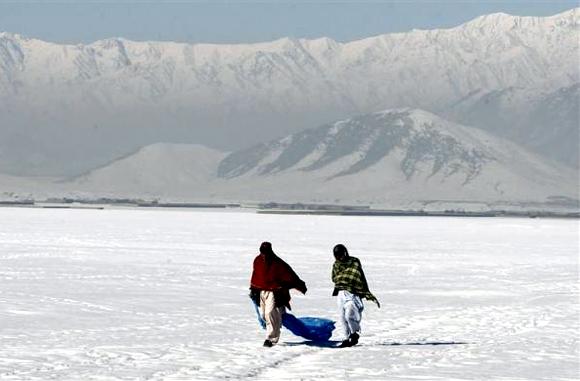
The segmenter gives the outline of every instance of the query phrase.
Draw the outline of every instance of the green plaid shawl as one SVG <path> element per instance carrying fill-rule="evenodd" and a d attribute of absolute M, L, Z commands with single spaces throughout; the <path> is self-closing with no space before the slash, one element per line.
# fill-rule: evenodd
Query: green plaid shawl
<path fill-rule="evenodd" d="M 332 280 L 338 290 L 345 290 L 357 295 L 362 298 L 375 302 L 380 309 L 380 303 L 370 291 L 360 262 L 358 258 L 349 256 L 345 261 L 335 261 L 332 270 Z"/>

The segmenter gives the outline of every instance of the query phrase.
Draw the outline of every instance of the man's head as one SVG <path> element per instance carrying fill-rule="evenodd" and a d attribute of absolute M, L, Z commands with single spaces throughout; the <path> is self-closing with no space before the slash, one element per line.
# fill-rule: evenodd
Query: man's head
<path fill-rule="evenodd" d="M 262 244 L 260 246 L 260 253 L 263 254 L 268 255 L 273 254 L 272 246 L 270 242 L 262 242 Z"/>
<path fill-rule="evenodd" d="M 341 261 L 347 260 L 345 259 L 348 258 L 348 251 L 346 247 L 342 244 L 338 244 L 334 246 L 333 253 L 336 260 Z"/>

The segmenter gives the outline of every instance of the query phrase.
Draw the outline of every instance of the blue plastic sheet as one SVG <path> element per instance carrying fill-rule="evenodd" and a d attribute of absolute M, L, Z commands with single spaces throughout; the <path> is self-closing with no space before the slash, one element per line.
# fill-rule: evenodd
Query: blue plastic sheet
<path fill-rule="evenodd" d="M 304 317 L 298 318 L 288 312 L 282 315 L 282 325 L 294 334 L 302 337 L 308 340 L 316 342 L 328 341 L 330 338 L 335 327 L 335 322 L 329 319 L 313 317 Z"/>
<path fill-rule="evenodd" d="M 304 317 L 298 318 L 287 312 L 282 315 L 282 325 L 294 334 L 294 335 L 299 336 L 311 341 L 318 342 L 328 341 L 332 335 L 332 333 L 335 328 L 335 322 L 329 319 L 313 317 Z M 263 329 L 266 327 L 266 323 L 260 313 L 258 306 L 254 303 L 253 303 L 259 322 Z"/>
<path fill-rule="evenodd" d="M 252 303 L 255 309 L 255 311 L 257 315 L 258 321 L 262 328 L 262 329 L 266 329 L 266 323 L 264 319 L 262 317 L 260 312 L 259 307 L 256 303 L 252 301 Z"/>

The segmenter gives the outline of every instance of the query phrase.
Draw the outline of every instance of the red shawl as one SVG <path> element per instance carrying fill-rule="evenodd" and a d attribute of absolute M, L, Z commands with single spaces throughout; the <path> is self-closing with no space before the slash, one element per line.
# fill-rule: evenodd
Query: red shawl
<path fill-rule="evenodd" d="M 273 253 L 267 254 L 262 253 L 255 258 L 253 264 L 253 271 L 251 279 L 251 288 L 269 291 L 274 291 L 282 289 L 290 289 L 295 288 L 301 291 L 306 289 L 305 284 L 297 275 L 289 265 Z"/>

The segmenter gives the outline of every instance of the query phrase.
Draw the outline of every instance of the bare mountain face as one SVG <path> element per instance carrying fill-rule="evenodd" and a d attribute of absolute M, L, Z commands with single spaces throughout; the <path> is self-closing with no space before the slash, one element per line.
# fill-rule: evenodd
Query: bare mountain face
<path fill-rule="evenodd" d="M 109 39 L 86 45 L 61 45 L 0 32 L 0 171 L 17 174 L 70 175 L 101 165 L 146 145 L 159 142 L 198 143 L 225 150 L 237 150 L 332 120 L 389 108 L 408 107 L 420 108 L 489 130 L 498 130 L 477 118 L 487 113 L 458 105 L 475 94 L 493 94 L 515 88 L 546 95 L 564 92 L 578 83 L 578 10 L 573 10 L 551 17 L 521 17 L 499 14 L 484 16 L 455 28 L 384 35 L 347 43 L 340 43 L 327 38 L 312 40 L 283 39 L 267 43 L 240 45 L 187 44 L 166 42 L 136 42 L 123 39 Z M 578 125 L 574 113 L 564 114 L 558 126 L 554 126 L 547 99 L 539 103 L 533 128 L 539 135 L 528 133 L 523 124 L 502 134 L 555 159 L 561 159 L 561 144 L 571 145 L 566 126 Z M 524 112 L 518 108 L 505 108 L 506 120 Z M 574 145 L 568 149 L 577 156 L 578 146 Z"/>
<path fill-rule="evenodd" d="M 223 178 L 235 178 L 252 171 L 259 176 L 274 174 L 291 169 L 307 172 L 314 172 L 346 158 L 352 158 L 348 165 L 329 176 L 327 180 L 338 177 L 360 173 L 387 157 L 396 150 L 403 153 L 400 168 L 408 180 L 417 173 L 419 164 L 425 162 L 432 162 L 431 176 L 441 172 L 451 175 L 460 172 L 465 176 L 465 182 L 476 176 L 483 165 L 492 158 L 483 151 L 472 147 L 466 147 L 441 127 L 442 122 L 432 115 L 418 111 L 401 110 L 360 116 L 298 133 L 283 139 L 264 144 L 231 154 L 222 161 L 218 170 L 218 175 Z"/>
<path fill-rule="evenodd" d="M 544 203 L 557 199 L 577 199 L 577 173 L 568 167 L 548 161 L 506 140 L 494 137 L 480 130 L 456 124 L 424 111 L 413 109 L 396 109 L 362 115 L 293 134 L 225 155 L 197 146 L 155 145 L 103 168 L 88 173 L 64 185 L 69 192 L 120 197 L 135 196 L 174 198 L 202 201 L 258 201 L 347 203 L 395 206 L 414 201 L 433 202 L 537 202 Z M 204 174 L 203 178 L 191 176 L 188 172 Z"/>

